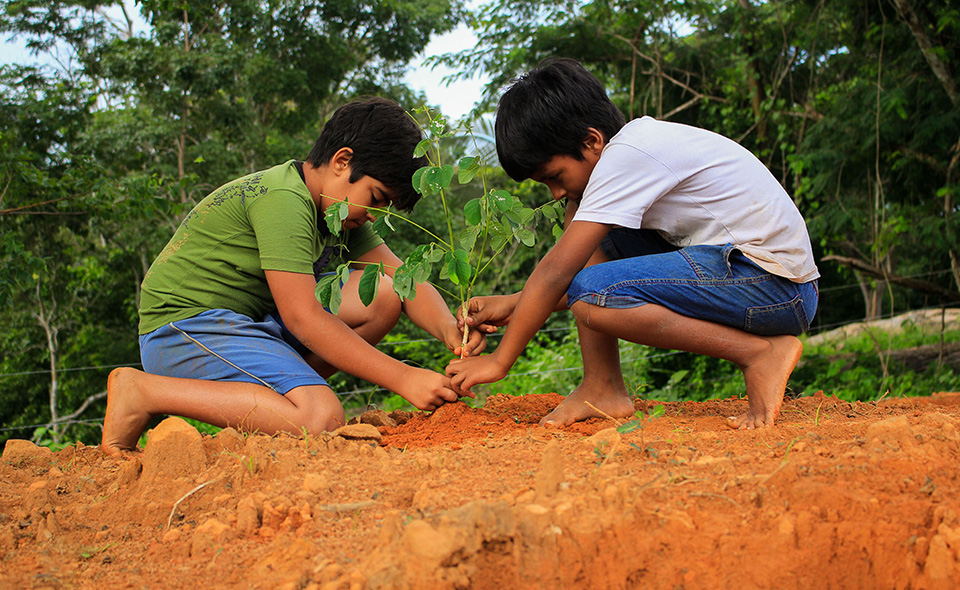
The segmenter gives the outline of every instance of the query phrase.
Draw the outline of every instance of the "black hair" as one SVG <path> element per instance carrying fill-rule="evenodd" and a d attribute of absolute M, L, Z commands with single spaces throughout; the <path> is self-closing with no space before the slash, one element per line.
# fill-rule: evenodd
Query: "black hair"
<path fill-rule="evenodd" d="M 596 128 L 608 142 L 625 124 L 624 116 L 608 97 L 602 83 L 577 61 L 569 58 L 548 58 L 533 69 L 517 78 L 499 100 L 495 125 L 496 147 L 500 163 L 509 176 L 518 181 L 528 178 L 542 165 L 556 155 L 569 155 L 579 160 L 583 159 L 582 149 L 590 127 Z"/>
<path fill-rule="evenodd" d="M 313 166 L 320 167 L 329 163 L 338 150 L 344 147 L 352 148 L 350 183 L 355 182 L 365 176 L 370 176 L 383 183 L 394 196 L 393 203 L 400 210 L 411 211 L 420 197 L 411 184 L 414 172 L 428 163 L 426 157 L 414 158 L 413 154 L 416 146 L 422 140 L 422 132 L 416 121 L 396 103 L 385 98 L 368 98 L 340 106 L 325 124 L 306 160 Z"/>

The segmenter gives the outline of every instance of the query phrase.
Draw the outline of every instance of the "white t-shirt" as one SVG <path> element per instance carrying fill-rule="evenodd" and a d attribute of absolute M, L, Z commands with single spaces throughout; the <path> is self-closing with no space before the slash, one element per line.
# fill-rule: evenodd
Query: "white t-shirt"
<path fill-rule="evenodd" d="M 795 204 L 770 171 L 750 152 L 732 140 L 700 128 L 643 117 L 630 122 L 608 143 L 590 177 L 574 220 L 610 224 L 630 228 L 656 229 L 670 243 L 677 246 L 732 244 L 763 269 L 796 282 L 807 282 L 819 277 L 805 223 Z"/>

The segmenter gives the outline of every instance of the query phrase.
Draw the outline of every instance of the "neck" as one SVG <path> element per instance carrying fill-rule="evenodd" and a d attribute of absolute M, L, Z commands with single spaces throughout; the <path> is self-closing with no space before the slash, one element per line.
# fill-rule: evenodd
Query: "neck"
<path fill-rule="evenodd" d="M 323 189 L 324 167 L 315 167 L 308 162 L 304 162 L 303 168 L 305 183 L 313 201 L 319 210 L 321 203 L 321 197 L 323 193 Z"/>

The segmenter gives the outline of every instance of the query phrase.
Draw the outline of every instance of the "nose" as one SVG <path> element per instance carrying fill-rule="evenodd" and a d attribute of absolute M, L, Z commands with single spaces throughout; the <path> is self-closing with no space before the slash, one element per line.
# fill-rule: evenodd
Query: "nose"
<path fill-rule="evenodd" d="M 554 199 L 558 201 L 562 200 L 566 196 L 566 192 L 562 187 L 558 185 L 553 185 L 555 186 L 550 187 L 551 192 Z"/>
<path fill-rule="evenodd" d="M 376 219 L 372 212 L 368 209 L 365 216 L 366 220 L 372 222 L 376 221 Z"/>

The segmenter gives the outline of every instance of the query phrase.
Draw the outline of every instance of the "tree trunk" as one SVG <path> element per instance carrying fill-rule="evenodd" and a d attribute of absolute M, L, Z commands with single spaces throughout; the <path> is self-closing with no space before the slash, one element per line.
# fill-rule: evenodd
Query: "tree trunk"
<path fill-rule="evenodd" d="M 877 281 L 871 286 L 872 281 L 859 272 L 855 272 L 858 279 L 860 289 L 863 295 L 865 304 L 864 321 L 869 321 L 881 319 L 883 314 L 883 294 L 887 284 L 883 281 Z"/>
<path fill-rule="evenodd" d="M 50 430 L 54 443 L 59 443 L 62 435 L 62 430 L 59 420 L 58 404 L 59 400 L 59 328 L 55 321 L 57 302 L 52 299 L 49 311 L 45 306 L 41 292 L 40 280 L 38 278 L 35 291 L 38 310 L 34 315 L 38 322 L 45 332 L 49 357 L 50 374 L 49 397 L 50 421 Z"/>
<path fill-rule="evenodd" d="M 926 32 L 925 27 L 914 10 L 910 0 L 892 0 L 901 19 L 906 23 L 918 44 L 925 59 L 936 77 L 941 84 L 954 106 L 960 106 L 960 94 L 949 67 L 948 63 L 941 59 L 937 50 L 942 48 L 934 46 Z"/>

